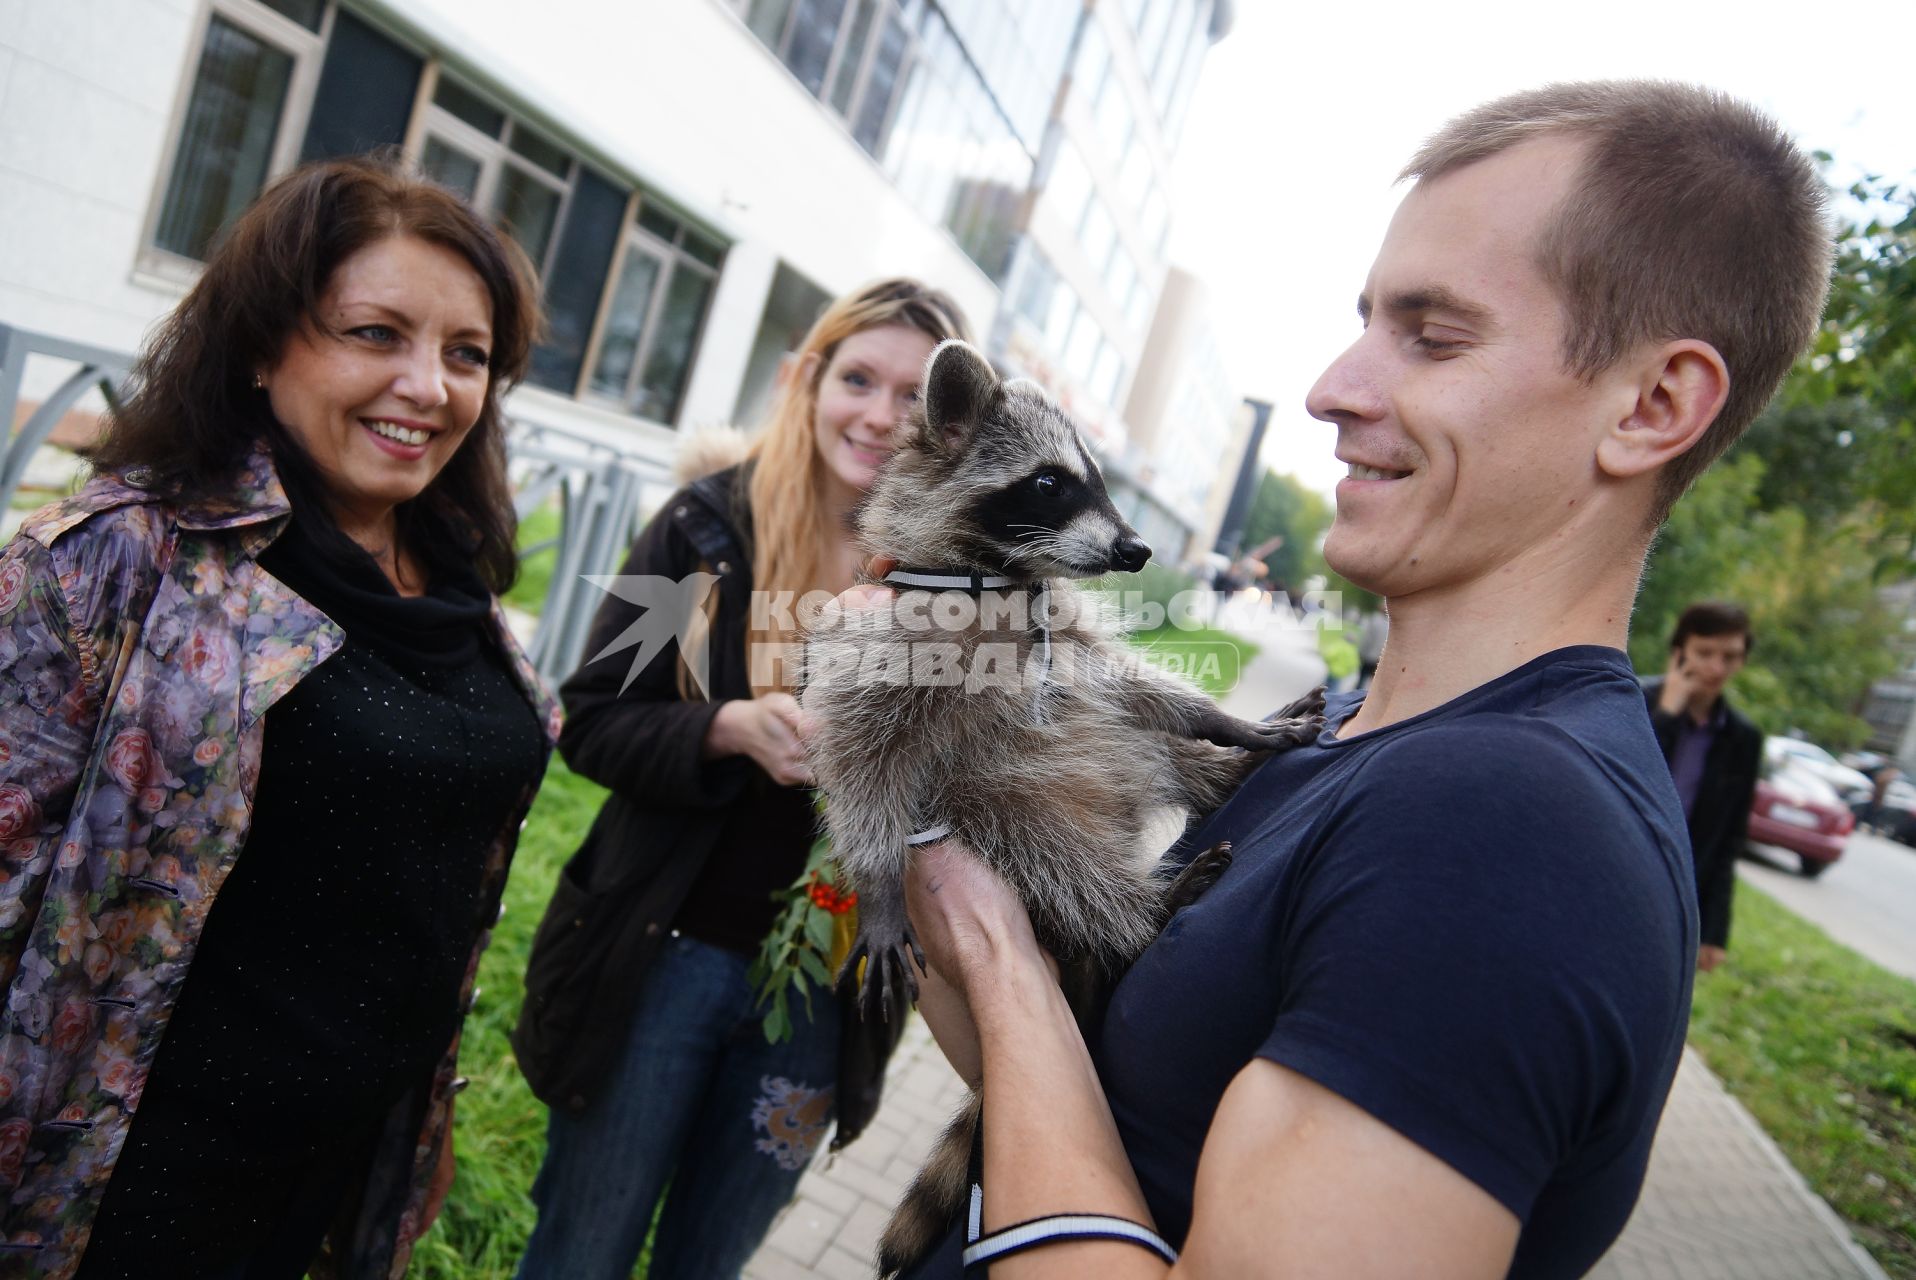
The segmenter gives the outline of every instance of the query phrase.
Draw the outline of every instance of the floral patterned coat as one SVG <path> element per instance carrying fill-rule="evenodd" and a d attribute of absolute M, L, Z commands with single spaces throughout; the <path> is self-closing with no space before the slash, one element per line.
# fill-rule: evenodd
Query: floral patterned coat
<path fill-rule="evenodd" d="M 140 476 L 94 478 L 78 495 L 33 514 L 0 556 L 0 990 L 0 1193 L 0 1275 L 60 1278 L 74 1273 L 209 912 L 249 830 L 267 710 L 344 642 L 339 627 L 259 567 L 256 557 L 282 530 L 291 508 L 264 452 L 252 456 L 232 492 L 217 500 L 171 507 L 135 486 Z M 448 1137 L 457 1035 L 435 1073 L 423 1112 L 417 1091 L 395 1108 L 384 1129 L 356 1220 L 337 1222 L 316 1275 L 370 1279 L 403 1275 L 430 1176 Z M 522 819 L 537 787 L 529 787 L 488 853 L 480 906 L 492 921 Z M 557 711 L 511 637 L 495 601 L 493 618 L 522 688 L 556 737 Z M 487 934 L 482 931 L 466 972 L 464 1002 Z"/>

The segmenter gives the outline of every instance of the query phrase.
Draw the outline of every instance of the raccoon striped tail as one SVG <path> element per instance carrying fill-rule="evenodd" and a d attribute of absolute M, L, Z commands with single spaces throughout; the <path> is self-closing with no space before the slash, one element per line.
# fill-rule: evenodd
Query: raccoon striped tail
<path fill-rule="evenodd" d="M 927 1160 L 901 1200 L 881 1238 L 878 1249 L 878 1273 L 882 1280 L 891 1280 L 905 1270 L 918 1264 L 942 1239 L 966 1209 L 969 1191 L 968 1167 L 981 1116 L 981 1096 L 975 1089 L 940 1137 Z"/>

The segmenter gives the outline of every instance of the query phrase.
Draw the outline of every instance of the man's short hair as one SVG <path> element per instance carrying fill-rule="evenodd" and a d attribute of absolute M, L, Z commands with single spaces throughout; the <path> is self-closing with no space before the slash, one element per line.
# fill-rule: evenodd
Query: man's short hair
<path fill-rule="evenodd" d="M 1536 137 L 1570 135 L 1589 142 L 1581 173 L 1538 242 L 1538 263 L 1562 300 L 1565 314 L 1564 365 L 1579 377 L 1593 378 L 1642 343 L 1694 337 L 1712 344 L 1730 369 L 1730 385 L 1723 409 L 1694 448 L 1662 468 L 1654 517 L 1659 522 L 1687 488 L 1754 420 L 1812 337 L 1820 318 L 1831 272 L 1833 240 L 1826 214 L 1827 193 L 1811 162 L 1773 119 L 1716 90 L 1673 82 L 1630 80 L 1554 84 L 1500 98 L 1455 118 L 1423 145 L 1399 177 L 1428 180 Z"/>
<path fill-rule="evenodd" d="M 1681 614 L 1671 635 L 1670 646 L 1672 650 L 1681 650 L 1691 637 L 1712 637 L 1740 635 L 1745 638 L 1745 656 L 1754 649 L 1754 638 L 1748 613 L 1736 603 L 1710 600 L 1694 603 Z"/>

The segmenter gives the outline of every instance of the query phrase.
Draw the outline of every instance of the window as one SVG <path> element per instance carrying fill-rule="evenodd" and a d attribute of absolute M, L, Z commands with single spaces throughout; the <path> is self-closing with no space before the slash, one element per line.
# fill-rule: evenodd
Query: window
<path fill-rule="evenodd" d="M 995 0 L 939 5 L 917 0 L 728 0 L 747 28 L 783 63 L 803 87 L 837 117 L 922 215 L 943 225 L 978 266 L 1000 283 L 1009 266 L 1018 202 L 1030 181 L 1032 163 L 1069 48 L 1076 6 L 1063 0 L 1034 4 Z"/>
<path fill-rule="evenodd" d="M 1132 296 L 1141 284 L 1135 262 L 1128 250 L 1120 246 L 1113 255 L 1105 279 L 1111 297 L 1129 316 Z"/>
<path fill-rule="evenodd" d="M 1187 7 L 1188 0 L 1154 0 L 1135 29 L 1139 64 L 1148 71 L 1161 58 L 1172 22 L 1176 12 Z"/>
<path fill-rule="evenodd" d="M 1095 102 L 1108 71 L 1111 56 L 1108 39 L 1094 14 L 1086 23 L 1078 60 L 1073 70 L 1073 92 L 1081 95 L 1085 103 Z"/>
<path fill-rule="evenodd" d="M 476 207 L 487 210 L 495 223 L 512 233 L 542 272 L 548 263 L 562 211 L 574 181 L 575 162 L 568 152 L 442 73 L 427 111 L 419 161 L 422 169 L 442 184 L 465 195 Z"/>
<path fill-rule="evenodd" d="M 1082 223 L 1087 206 L 1093 199 L 1093 177 L 1076 145 L 1066 140 L 1060 143 L 1046 187 L 1046 197 L 1053 205 L 1056 216 L 1068 227 L 1075 231 Z"/>
<path fill-rule="evenodd" d="M 322 44 L 319 33 L 326 17 L 324 0 L 213 0 L 150 237 L 152 247 L 176 259 L 200 262 L 217 233 L 256 197 L 272 175 L 290 166 L 295 155 L 303 99 L 292 91 L 315 73 Z"/>
<path fill-rule="evenodd" d="M 1048 346 L 1054 353 L 1061 353 L 1065 350 L 1080 309 L 1076 295 L 1069 287 L 1060 282 L 1051 295 L 1047 314 L 1044 321 L 1044 334 Z"/>
<path fill-rule="evenodd" d="M 675 422 L 723 254 L 722 245 L 642 196 L 636 217 L 627 233 L 622 264 L 608 302 L 586 386 L 594 394 L 612 399 L 639 416 L 670 425 Z"/>
<path fill-rule="evenodd" d="M 1125 364 L 1117 348 L 1107 339 L 1100 342 L 1096 360 L 1090 375 L 1088 385 L 1092 394 L 1096 396 L 1109 408 L 1118 409 L 1117 399 L 1119 388 L 1125 375 Z"/>
<path fill-rule="evenodd" d="M 1116 246 L 1118 233 L 1116 224 L 1103 200 L 1093 197 L 1080 230 L 1080 245 L 1093 269 L 1103 277 Z"/>
<path fill-rule="evenodd" d="M 847 117 L 852 120 L 854 137 L 869 154 L 878 155 L 884 152 L 910 45 L 908 30 L 896 12 L 886 5 L 881 33 L 873 46 L 865 75 L 865 85 L 855 115 L 847 108 Z"/>
<path fill-rule="evenodd" d="M 1167 142 L 1174 147 L 1182 131 L 1185 116 L 1196 82 L 1210 45 L 1209 6 L 1201 4 L 1199 20 L 1194 26 L 1176 80 L 1165 92 L 1163 109 Z"/>
<path fill-rule="evenodd" d="M 1089 385 L 1099 348 L 1103 343 L 1103 334 L 1088 311 L 1081 309 L 1062 352 L 1064 368 L 1072 378 L 1082 385 Z"/>
<path fill-rule="evenodd" d="M 824 102 L 845 121 L 860 145 L 875 157 L 883 152 L 888 124 L 905 79 L 911 47 L 911 32 L 896 0 L 732 0 L 750 31 L 784 63 L 809 93 Z"/>
<path fill-rule="evenodd" d="M 820 95 L 838 40 L 838 26 L 844 14 L 847 0 L 797 0 L 782 59 L 814 97 Z"/>
<path fill-rule="evenodd" d="M 1099 135 L 1111 156 L 1123 156 L 1131 144 L 1135 126 L 1132 113 L 1119 77 L 1114 74 L 1106 76 L 1094 106 L 1095 117 Z"/>
<path fill-rule="evenodd" d="M 1155 302 L 1152 290 L 1143 278 L 1139 278 L 1131 292 L 1129 298 L 1124 300 L 1126 317 L 1135 333 L 1143 334 L 1152 321 Z"/>
<path fill-rule="evenodd" d="M 1046 324 L 1054 294 L 1061 286 L 1052 263 L 1028 239 L 1024 247 L 1022 271 L 1014 298 L 1015 311 L 1041 330 Z"/>
<path fill-rule="evenodd" d="M 1141 216 L 1141 221 L 1145 242 L 1155 254 L 1162 256 L 1169 220 L 1169 207 L 1161 189 L 1153 188 L 1146 197 Z"/>
<path fill-rule="evenodd" d="M 1119 193 L 1128 208 L 1139 210 L 1151 185 L 1153 168 L 1148 148 L 1134 145 L 1125 152 L 1119 174 Z"/>

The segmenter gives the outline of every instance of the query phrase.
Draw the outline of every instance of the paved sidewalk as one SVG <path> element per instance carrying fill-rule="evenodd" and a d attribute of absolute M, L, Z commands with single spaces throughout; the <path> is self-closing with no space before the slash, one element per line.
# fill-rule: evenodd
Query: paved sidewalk
<path fill-rule="evenodd" d="M 744 1280 L 799 1280 L 803 1277 L 824 1277 L 828 1280 L 869 1280 L 876 1243 L 892 1210 L 947 1121 L 957 1112 L 966 1089 L 945 1061 L 922 1021 L 914 1016 L 889 1067 L 882 1109 L 867 1130 L 843 1152 L 820 1159 L 802 1178 L 797 1196 L 743 1272 Z"/>
<path fill-rule="evenodd" d="M 1696 1055 L 1687 1051 L 1661 1125 L 1642 1199 L 1625 1233 L 1592 1274 L 1598 1280 L 1887 1280 L 1881 1271 Z M 915 1018 L 890 1068 L 884 1104 L 869 1130 L 846 1151 L 813 1167 L 800 1184 L 799 1195 L 744 1271 L 745 1280 L 797 1280 L 802 1277 L 854 1280 L 871 1276 L 874 1245 L 897 1199 L 963 1096 L 963 1087 Z M 1296 697 L 1322 677 L 1311 636 L 1281 629 L 1256 635 L 1264 648 L 1225 705 L 1240 715 L 1261 715 Z"/>
<path fill-rule="evenodd" d="M 1815 1195 L 1746 1110 L 1727 1092 L 1694 1051 L 1687 1050 L 1658 1132 L 1643 1196 L 1622 1237 L 1592 1274 L 1594 1280 L 1885 1280 L 1884 1273 L 1856 1243 L 1828 1205 Z"/>

